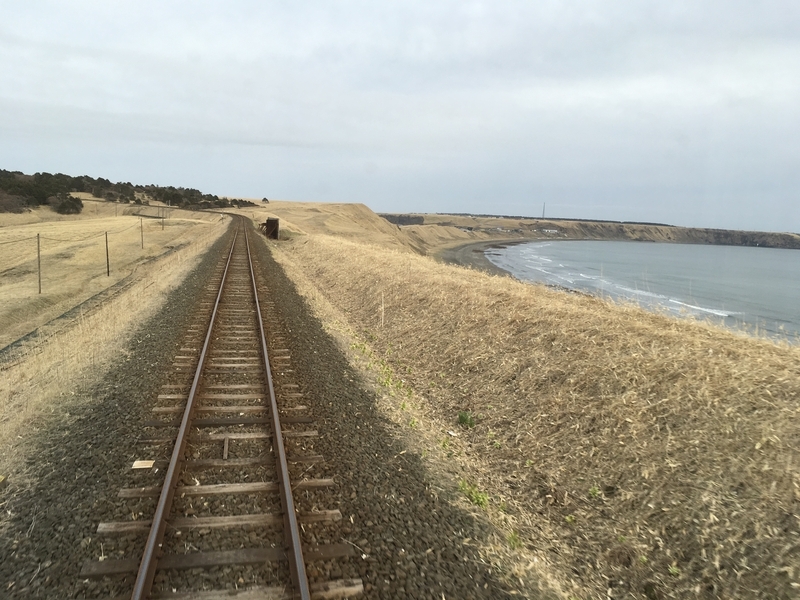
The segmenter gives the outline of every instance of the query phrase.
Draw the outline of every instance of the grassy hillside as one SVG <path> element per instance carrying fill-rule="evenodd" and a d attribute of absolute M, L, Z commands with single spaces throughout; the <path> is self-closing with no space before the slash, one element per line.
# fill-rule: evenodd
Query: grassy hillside
<path fill-rule="evenodd" d="M 397 249 L 411 250 L 408 238 L 399 228 L 380 217 L 363 204 L 326 203 L 271 201 L 271 203 L 239 211 L 229 210 L 228 212 L 251 216 L 256 222 L 262 222 L 268 217 L 278 217 L 281 221 L 281 228 L 285 237 L 297 235 L 334 233 L 340 237 Z"/>
<path fill-rule="evenodd" d="M 704 325 L 437 263 L 409 252 L 380 248 L 369 233 L 369 244 L 355 243 L 353 230 L 344 237 L 310 234 L 271 244 L 290 274 L 318 306 L 327 305 L 352 333 L 351 346 L 368 357 L 384 385 L 393 390 L 397 411 L 412 410 L 408 435 L 419 436 L 433 469 L 451 473 L 451 484 L 503 532 L 508 574 L 523 581 L 521 592 L 532 594 L 544 581 L 565 598 L 607 597 L 794 598 L 800 579 L 800 528 L 797 517 L 800 499 L 800 434 L 793 423 L 800 406 L 800 350 Z"/>

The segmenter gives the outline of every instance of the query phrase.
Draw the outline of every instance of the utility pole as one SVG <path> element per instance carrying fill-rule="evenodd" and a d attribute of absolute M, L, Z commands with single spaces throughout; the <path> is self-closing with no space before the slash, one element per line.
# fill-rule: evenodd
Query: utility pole
<path fill-rule="evenodd" d="M 542 219 L 546 218 L 545 217 L 545 211 L 546 203 L 543 203 Z"/>
<path fill-rule="evenodd" d="M 40 295 L 42 291 L 41 280 L 41 267 L 40 244 L 40 235 L 41 234 L 37 233 L 37 253 L 38 275 L 38 292 Z"/>
<path fill-rule="evenodd" d="M 108 235 L 106 231 L 105 234 L 105 242 L 106 252 L 107 272 L 107 276 L 110 277 L 110 261 L 109 256 L 108 239 Z"/>
<path fill-rule="evenodd" d="M 140 223 L 141 241 L 141 247 L 143 250 L 143 219 L 144 218 L 140 217 Z"/>

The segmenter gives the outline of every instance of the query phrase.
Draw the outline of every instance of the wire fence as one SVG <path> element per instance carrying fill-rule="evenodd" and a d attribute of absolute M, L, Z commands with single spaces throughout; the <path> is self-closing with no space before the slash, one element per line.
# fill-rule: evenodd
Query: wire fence
<path fill-rule="evenodd" d="M 138 223 L 112 230 L 104 231 L 81 236 L 65 237 L 55 237 L 39 234 L 10 240 L 0 241 L 0 246 L 8 246 L 14 244 L 29 243 L 36 239 L 36 257 L 37 265 L 38 293 L 42 294 L 42 241 L 54 242 L 62 244 L 67 243 L 80 243 L 101 238 L 104 238 L 106 266 L 106 276 L 111 277 L 111 257 L 109 247 L 109 236 L 116 236 L 136 228 L 140 228 L 140 247 L 144 251 L 144 219 L 140 217 Z M 164 228 L 164 217 L 158 219 L 161 223 L 162 231 Z M 6 253 L 13 250 L 5 250 L 2 252 Z"/>
<path fill-rule="evenodd" d="M 74 238 L 55 238 L 47 236 L 41 236 L 41 240 L 45 240 L 66 243 L 87 241 L 96 238 L 102 237 L 109 234 L 114 235 L 127 231 L 136 227 L 140 227 L 140 224 L 133 224 L 133 225 L 113 231 L 107 231 L 89 235 L 84 237 Z"/>
<path fill-rule="evenodd" d="M 18 243 L 35 239 L 38 237 L 38 233 L 37 236 L 31 236 L 14 240 L 11 240 L 0 242 L 0 245 L 4 245 Z"/>

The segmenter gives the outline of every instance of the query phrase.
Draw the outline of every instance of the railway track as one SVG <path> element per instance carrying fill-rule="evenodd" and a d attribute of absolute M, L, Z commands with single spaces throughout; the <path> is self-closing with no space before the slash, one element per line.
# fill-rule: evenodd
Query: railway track
<path fill-rule="evenodd" d="M 220 265 L 208 285 L 199 312 L 187 332 L 181 348 L 139 440 L 137 455 L 143 457 L 131 464 L 131 485 L 118 491 L 120 520 L 98 523 L 97 536 L 107 540 L 98 559 L 84 563 L 80 577 L 102 579 L 110 596 L 133 599 L 170 598 L 174 600 L 232 598 L 349 598 L 363 593 L 361 579 L 328 579 L 333 564 L 354 554 L 353 546 L 340 540 L 333 478 L 315 476 L 325 459 L 314 453 L 315 428 L 294 373 L 285 335 L 274 316 L 274 305 L 261 284 L 250 252 L 248 231 L 242 220 L 224 264 Z"/>

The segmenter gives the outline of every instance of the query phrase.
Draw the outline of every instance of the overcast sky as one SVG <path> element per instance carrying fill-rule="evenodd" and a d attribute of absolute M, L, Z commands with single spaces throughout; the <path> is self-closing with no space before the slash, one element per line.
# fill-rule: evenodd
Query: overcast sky
<path fill-rule="evenodd" d="M 651 0 L 322 2 L 35 1 L 0 1 L 0 168 L 103 176 L 112 180 L 192 187 L 220 195 L 301 200 L 363 202 L 378 212 L 466 212 L 538 216 L 546 202 L 546 216 L 649 221 L 685 225 L 800 232 L 800 1 L 697 0 L 657 2 Z"/>

